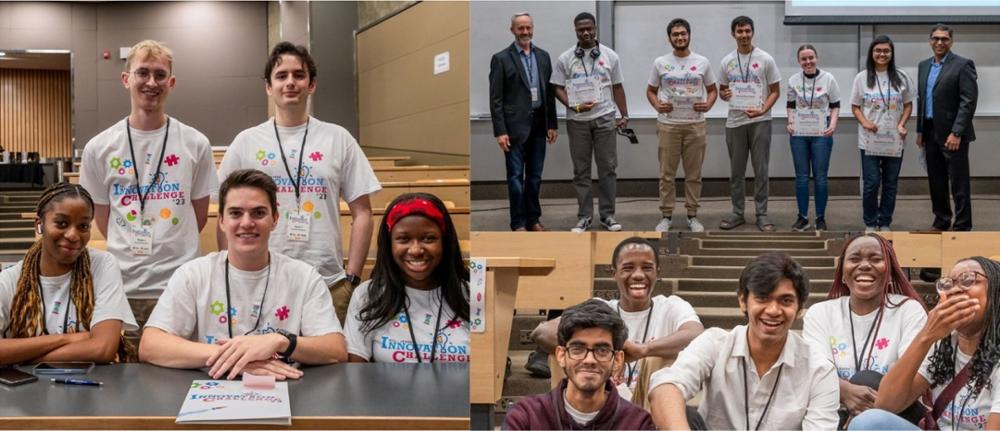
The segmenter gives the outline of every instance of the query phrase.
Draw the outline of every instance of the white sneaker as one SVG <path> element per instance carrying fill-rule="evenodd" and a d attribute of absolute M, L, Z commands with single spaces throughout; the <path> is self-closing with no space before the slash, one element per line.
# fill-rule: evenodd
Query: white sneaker
<path fill-rule="evenodd" d="M 690 217 L 687 221 L 688 226 L 691 232 L 697 233 L 704 232 L 705 229 L 701 222 L 695 217 Z"/>
<path fill-rule="evenodd" d="M 866 234 L 876 233 L 879 230 L 877 229 L 879 228 L 875 227 L 866 226 L 864 232 Z"/>
<path fill-rule="evenodd" d="M 587 231 L 591 224 L 591 217 L 585 217 L 580 219 L 579 219 L 577 224 L 572 228 L 571 227 L 571 232 L 577 233 L 581 233 Z"/>
<path fill-rule="evenodd" d="M 879 227 L 878 231 L 881 232 L 891 232 L 891 231 L 890 227 L 886 226 L 881 226 L 883 227 Z"/>
<path fill-rule="evenodd" d="M 601 220 L 601 225 L 607 230 L 613 232 L 617 232 L 622 230 L 622 225 L 615 220 L 614 217 L 608 217 Z"/>
<path fill-rule="evenodd" d="M 663 217 L 660 222 L 656 225 L 655 230 L 657 232 L 669 232 L 671 223 L 671 218 L 667 217 Z"/>

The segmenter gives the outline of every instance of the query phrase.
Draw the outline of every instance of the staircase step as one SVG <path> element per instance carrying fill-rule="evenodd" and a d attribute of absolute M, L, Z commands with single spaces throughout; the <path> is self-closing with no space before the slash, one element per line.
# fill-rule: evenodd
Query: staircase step
<path fill-rule="evenodd" d="M 17 220 L 0 220 L 0 228 L 28 227 L 32 228 L 34 224 L 34 220 L 19 219 Z"/>
<path fill-rule="evenodd" d="M 19 252 L 25 252 L 35 242 L 35 238 L 9 238 L 5 236 L 0 238 L 0 254 L 16 254 Z"/>
<path fill-rule="evenodd" d="M 787 253 L 794 258 L 803 257 L 833 257 L 838 255 L 840 248 L 838 247 L 834 250 L 817 248 L 811 249 L 777 249 L 768 246 L 763 242 L 759 246 L 755 247 L 713 248 L 701 248 L 696 245 L 682 244 L 679 250 L 680 254 L 698 256 L 742 256 L 755 257 L 764 252 L 769 251 L 779 251 Z"/>
<path fill-rule="evenodd" d="M 689 303 L 694 307 L 731 307 L 735 309 L 739 307 L 737 296 L 735 292 L 710 292 L 688 291 L 678 291 L 674 293 Z M 815 303 L 823 301 L 827 299 L 827 292 L 811 292 L 808 300 L 806 304 L 807 307 Z"/>
<path fill-rule="evenodd" d="M 690 256 L 691 264 L 697 266 L 745 266 L 757 256 Z M 835 265 L 836 258 L 829 256 L 799 256 L 794 258 L 802 265 L 808 267 L 821 267 L 828 266 L 832 269 Z"/>
<path fill-rule="evenodd" d="M 710 266 L 694 265 L 687 265 L 661 262 L 660 276 L 664 278 L 738 278 L 743 270 L 745 265 Z M 832 266 L 820 267 L 806 267 L 807 275 L 811 278 L 833 278 L 834 269 Z M 595 278 L 613 278 L 612 266 L 603 264 L 601 265 L 595 265 Z M 667 261 L 677 261 L 673 259 L 664 259 Z"/>
<path fill-rule="evenodd" d="M 748 249 L 771 250 L 825 250 L 827 246 L 826 240 L 805 240 L 787 239 L 783 238 L 780 239 L 700 239 L 700 248 L 705 249 Z"/>
<path fill-rule="evenodd" d="M 710 230 L 702 233 L 682 233 L 686 237 L 721 238 L 743 238 L 758 237 L 766 239 L 769 238 L 804 238 L 823 239 L 828 237 L 828 233 L 822 233 L 813 231 L 809 232 L 772 232 L 768 233 L 752 231 L 720 231 Z"/>
<path fill-rule="evenodd" d="M 531 350 L 513 350 L 508 352 L 508 356 L 511 358 L 512 364 L 511 371 L 505 380 L 502 392 L 503 397 L 512 397 L 529 395 L 533 395 L 550 391 L 550 379 L 533 377 L 524 367 Z"/>

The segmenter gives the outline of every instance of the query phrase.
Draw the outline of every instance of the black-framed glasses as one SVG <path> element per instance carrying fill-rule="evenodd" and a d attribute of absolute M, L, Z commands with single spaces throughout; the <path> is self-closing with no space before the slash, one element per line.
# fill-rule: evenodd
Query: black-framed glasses
<path fill-rule="evenodd" d="M 588 354 L 588 353 L 593 352 L 594 357 L 597 361 L 606 362 L 612 360 L 616 351 L 612 348 L 608 346 L 598 346 L 593 348 L 589 348 L 581 345 L 572 345 L 565 348 L 570 359 L 577 360 L 584 360 Z"/>
<path fill-rule="evenodd" d="M 954 278 L 948 277 L 940 277 L 935 283 L 936 290 L 942 293 L 947 291 L 956 286 L 960 287 L 964 291 L 969 290 L 975 283 L 980 276 L 986 279 L 988 279 L 986 275 L 975 271 L 968 271 L 960 274 Z"/>
<path fill-rule="evenodd" d="M 950 43 L 952 38 L 948 37 L 930 37 L 931 41 L 935 43 L 941 42 L 942 43 Z"/>

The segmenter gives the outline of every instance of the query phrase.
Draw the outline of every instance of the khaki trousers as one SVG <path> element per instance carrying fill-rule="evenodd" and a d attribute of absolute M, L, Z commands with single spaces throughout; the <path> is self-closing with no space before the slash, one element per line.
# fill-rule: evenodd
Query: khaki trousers
<path fill-rule="evenodd" d="M 658 157 L 660 165 L 659 190 L 660 204 L 660 210 L 663 217 L 672 217 L 673 212 L 676 201 L 675 189 L 678 166 L 683 161 L 684 174 L 685 206 L 689 218 L 697 215 L 702 188 L 702 168 L 706 150 L 706 126 L 704 121 L 698 123 L 678 125 L 673 124 L 657 123 L 658 147 Z"/>

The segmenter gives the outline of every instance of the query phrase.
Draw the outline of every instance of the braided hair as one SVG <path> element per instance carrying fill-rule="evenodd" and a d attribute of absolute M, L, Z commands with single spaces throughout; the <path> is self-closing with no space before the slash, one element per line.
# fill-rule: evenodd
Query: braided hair
<path fill-rule="evenodd" d="M 990 376 L 1000 357 L 1000 309 L 1000 263 L 984 257 L 976 256 L 959 261 L 975 261 L 982 267 L 987 279 L 987 300 L 985 316 L 983 323 L 983 335 L 971 360 L 969 381 L 967 387 L 972 394 L 977 394 L 990 383 Z M 928 370 L 931 375 L 931 388 L 936 387 L 950 381 L 955 375 L 955 348 L 950 341 L 952 337 L 948 336 L 938 342 L 931 356 Z"/>
<path fill-rule="evenodd" d="M 17 282 L 10 310 L 11 319 L 3 332 L 7 338 L 25 338 L 37 336 L 44 332 L 45 324 L 43 305 L 40 295 L 41 288 L 40 273 L 43 245 L 40 237 L 28 250 L 22 262 L 21 272 Z M 71 268 L 70 296 L 77 313 L 77 320 L 84 330 L 89 331 L 95 303 L 91 258 L 88 250 L 85 246 Z M 83 200 L 93 213 L 94 204 L 90 194 L 80 185 L 61 182 L 48 187 L 40 198 L 36 207 L 36 217 L 42 221 L 53 204 L 68 198 L 75 198 Z M 119 360 L 132 360 L 136 358 L 135 348 L 122 337 L 119 342 Z"/>

